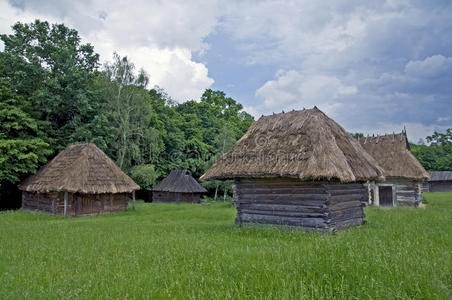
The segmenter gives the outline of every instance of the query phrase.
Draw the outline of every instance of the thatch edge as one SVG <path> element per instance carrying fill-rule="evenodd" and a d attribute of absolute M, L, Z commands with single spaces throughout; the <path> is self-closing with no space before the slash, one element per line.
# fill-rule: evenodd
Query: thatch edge
<path fill-rule="evenodd" d="M 235 173 L 225 174 L 225 172 L 213 171 L 214 168 L 224 163 L 228 156 L 234 157 L 235 146 L 239 144 L 244 140 L 249 139 L 256 130 L 256 124 L 270 120 L 275 117 L 284 116 L 284 113 L 271 116 L 263 116 L 249 127 L 247 131 L 235 144 L 233 148 L 219 159 L 201 176 L 200 180 L 219 180 L 269 178 L 293 178 L 302 181 L 319 181 L 323 180 L 334 181 L 345 183 L 351 182 L 384 181 L 383 170 L 371 155 L 366 152 L 357 141 L 350 136 L 340 125 L 330 118 L 316 107 L 307 111 L 311 111 L 309 115 L 303 120 L 300 129 L 306 121 L 311 119 L 313 115 L 320 113 L 321 116 L 326 118 L 325 124 L 327 124 L 333 128 L 339 128 L 339 136 L 346 136 L 347 141 L 355 151 L 363 156 L 363 160 L 371 167 L 370 173 L 375 173 L 375 176 L 362 177 L 356 177 L 357 173 L 352 171 L 352 168 L 347 160 L 347 164 L 349 167 L 348 173 L 341 178 L 334 176 L 328 176 L 331 174 L 320 174 L 317 176 L 304 176 L 292 173 L 291 174 L 278 172 L 274 173 L 264 173 L 260 172 L 250 173 L 233 171 Z M 280 127 L 282 123 L 281 118 L 275 121 L 272 129 L 269 129 L 269 132 L 273 132 L 274 128 Z M 300 113 L 301 111 L 286 112 L 286 116 L 292 113 Z M 249 153 L 255 153 L 252 149 Z M 214 173 L 219 173 L 218 175 Z"/>
<path fill-rule="evenodd" d="M 139 185 L 136 184 L 125 172 L 120 169 L 112 159 L 101 150 L 93 143 L 75 143 L 71 144 L 62 151 L 59 152 L 56 156 L 43 166 L 34 174 L 30 175 L 17 185 L 18 189 L 23 191 L 30 192 L 45 193 L 60 192 L 64 192 L 86 194 L 111 194 L 132 193 L 132 192 L 140 189 Z M 93 146 L 99 151 L 103 154 L 109 164 L 116 172 L 120 172 L 129 182 L 128 184 L 132 186 L 131 188 L 127 189 L 121 188 L 116 191 L 96 192 L 86 192 L 82 190 L 78 189 L 74 189 L 66 188 L 62 186 L 58 189 L 48 189 L 44 188 L 40 189 L 34 189 L 29 186 L 48 166 L 59 159 L 61 155 L 63 155 L 66 150 L 73 146 L 78 146 L 83 145 Z"/>

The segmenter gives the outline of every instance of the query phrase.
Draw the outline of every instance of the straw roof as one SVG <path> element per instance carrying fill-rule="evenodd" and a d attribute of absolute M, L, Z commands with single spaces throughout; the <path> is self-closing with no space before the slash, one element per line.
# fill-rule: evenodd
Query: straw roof
<path fill-rule="evenodd" d="M 452 181 L 452 171 L 431 171 L 429 173 L 431 177 L 430 181 Z"/>
<path fill-rule="evenodd" d="M 200 185 L 186 170 L 173 170 L 170 174 L 157 185 L 153 189 L 153 191 L 173 192 L 180 193 L 204 193 L 208 191 Z"/>
<path fill-rule="evenodd" d="M 383 168 L 385 177 L 401 178 L 418 180 L 429 179 L 429 174 L 411 152 L 405 130 L 400 133 L 373 137 L 361 138 L 359 141 L 361 145 L 378 163 Z"/>
<path fill-rule="evenodd" d="M 128 193 L 139 189 L 139 186 L 128 176 L 101 150 L 94 144 L 90 143 L 88 144 L 77 144 L 71 145 L 61 152 L 46 165 L 41 168 L 36 174 L 29 177 L 22 182 L 18 187 L 22 190 L 32 192 L 56 192 L 65 191 L 75 193 L 95 194 L 102 193 Z"/>
<path fill-rule="evenodd" d="M 250 127 L 246 133 L 233 147 L 231 151 L 227 153 L 214 164 L 200 179 L 268 178 L 282 177 L 297 178 L 304 181 L 313 180 L 328 180 L 344 182 L 352 182 L 379 179 L 383 179 L 381 170 L 374 159 L 339 125 L 315 107 L 310 109 L 277 114 L 269 116 L 263 116 Z"/>

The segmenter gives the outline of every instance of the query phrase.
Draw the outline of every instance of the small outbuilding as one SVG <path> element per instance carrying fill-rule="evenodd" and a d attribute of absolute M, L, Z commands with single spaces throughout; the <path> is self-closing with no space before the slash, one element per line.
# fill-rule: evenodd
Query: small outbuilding
<path fill-rule="evenodd" d="M 157 185 L 153 189 L 153 193 L 152 197 L 154 202 L 177 202 L 200 203 L 202 194 L 208 191 L 203 187 L 185 170 L 173 170 L 170 174 Z"/>
<path fill-rule="evenodd" d="M 452 171 L 431 171 L 433 172 L 429 172 L 431 177 L 430 181 L 428 183 L 428 191 L 431 192 L 441 192 L 452 191 Z"/>
<path fill-rule="evenodd" d="M 375 161 L 341 126 L 315 107 L 310 109 L 263 116 L 251 126 L 243 137 L 233 146 L 232 150 L 221 157 L 201 178 L 208 180 L 233 180 L 234 202 L 237 209 L 236 224 L 253 224 L 258 223 L 300 227 L 309 230 L 328 231 L 363 224 L 364 218 L 362 203 L 368 196 L 368 191 L 364 185 L 365 181 L 383 179 L 382 171 Z"/>
<path fill-rule="evenodd" d="M 418 206 L 422 201 L 422 197 L 423 185 L 430 177 L 428 173 L 412 153 L 411 153 L 405 130 L 400 133 L 381 136 L 362 138 L 358 139 L 361 145 L 377 162 L 383 169 L 385 178 L 384 182 L 377 183 L 373 182 L 368 185 L 371 190 L 371 201 L 374 205 L 381 206 L 397 206 L 401 205 L 410 206 Z"/>
<path fill-rule="evenodd" d="M 28 177 L 18 186 L 22 192 L 22 209 L 41 211 L 57 215 L 84 216 L 123 211 L 128 207 L 129 196 L 131 192 L 134 201 L 134 191 L 139 189 L 138 185 L 128 176 L 101 150 L 93 143 L 71 145 L 61 152 L 34 175 Z"/>

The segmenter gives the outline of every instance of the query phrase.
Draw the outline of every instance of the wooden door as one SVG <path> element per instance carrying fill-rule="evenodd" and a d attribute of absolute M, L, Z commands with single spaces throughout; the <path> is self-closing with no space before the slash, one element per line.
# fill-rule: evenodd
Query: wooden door
<path fill-rule="evenodd" d="M 75 197 L 74 195 L 75 201 L 75 215 L 83 215 L 92 214 L 93 212 L 93 201 L 86 195 L 76 195 Z"/>
<path fill-rule="evenodd" d="M 393 195 L 392 186 L 379 186 L 379 198 L 380 206 L 393 206 Z"/>
<path fill-rule="evenodd" d="M 82 196 L 78 194 L 74 194 L 73 199 L 74 197 L 74 205 L 75 215 L 82 215 L 83 213 L 83 198 Z"/>

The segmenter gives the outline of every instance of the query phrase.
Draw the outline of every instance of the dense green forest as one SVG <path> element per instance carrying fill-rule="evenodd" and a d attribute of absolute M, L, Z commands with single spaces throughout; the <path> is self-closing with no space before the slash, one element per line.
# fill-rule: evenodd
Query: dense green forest
<path fill-rule="evenodd" d="M 430 145 L 426 145 L 422 142 L 417 145 L 413 144 L 409 145 L 412 152 L 422 164 L 426 170 L 433 171 L 433 170 L 442 171 L 452 171 L 452 128 L 448 128 L 445 133 L 434 132 L 434 134 L 425 138 Z"/>
<path fill-rule="evenodd" d="M 13 33 L 0 35 L 5 47 L 0 56 L 0 195 L 13 188 L 26 176 L 33 173 L 48 160 L 71 143 L 92 142 L 104 151 L 144 189 L 149 189 L 157 181 L 174 169 L 187 169 L 197 178 L 221 155 L 226 151 L 243 135 L 254 120 L 252 116 L 244 111 L 242 105 L 221 91 L 207 89 L 200 98 L 180 103 L 175 102 L 159 87 L 148 88 L 149 75 L 143 70 L 136 70 L 132 62 L 116 53 L 108 64 L 100 65 L 99 56 L 92 45 L 82 43 L 77 31 L 62 24 L 51 24 L 37 20 L 30 24 L 16 23 L 13 27 Z M 452 170 L 452 128 L 444 134 L 436 133 L 427 139 L 430 145 L 412 145 L 413 152 L 428 170 Z M 229 186 L 216 182 L 203 182 L 210 191 L 221 190 Z M 0 204 L 8 198 L 0 196 Z"/>
<path fill-rule="evenodd" d="M 251 115 L 243 111 L 243 106 L 220 91 L 206 90 L 199 99 L 187 101 L 181 104 L 174 101 L 159 87 L 148 88 L 148 74 L 142 70 L 135 70 L 134 65 L 127 58 L 114 54 L 112 61 L 101 66 L 92 44 L 82 44 L 77 31 L 60 24 L 37 21 L 29 24 L 15 23 L 11 35 L 0 35 L 5 47 L 0 54 L 0 170 L 0 183 L 3 187 L 16 184 L 26 176 L 34 172 L 49 159 L 71 143 L 92 142 L 104 151 L 144 189 L 148 189 L 159 179 L 165 176 L 172 170 L 178 168 L 189 170 L 195 177 L 199 177 L 221 154 L 229 149 L 237 139 L 241 137 L 254 120 Z M 215 189 L 218 183 L 204 183 L 210 190 Z"/>

